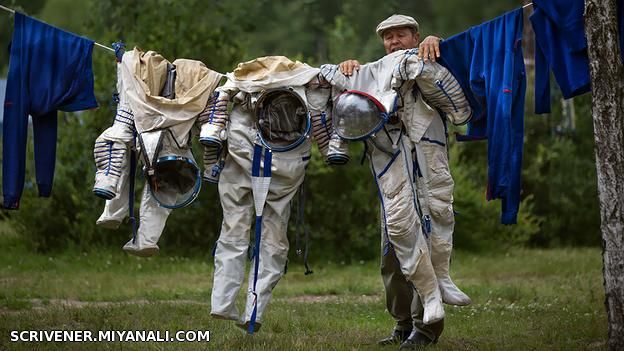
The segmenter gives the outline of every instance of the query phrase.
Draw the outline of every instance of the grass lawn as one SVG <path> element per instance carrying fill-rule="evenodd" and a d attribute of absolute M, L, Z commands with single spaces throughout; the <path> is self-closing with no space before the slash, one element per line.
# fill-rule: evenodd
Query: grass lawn
<path fill-rule="evenodd" d="M 128 256 L 120 250 L 92 253 L 66 253 L 52 256 L 29 254 L 17 241 L 4 235 L 0 240 L 0 350 L 109 350 L 202 350 L 206 349 L 225 350 L 377 350 L 376 341 L 390 332 L 394 324 L 385 309 L 377 261 L 345 265 L 311 261 L 315 274 L 304 276 L 302 267 L 293 264 L 274 292 L 274 297 L 265 314 L 262 330 L 253 336 L 246 335 L 231 322 L 213 319 L 209 316 L 212 279 L 212 258 L 159 257 L 144 259 Z M 452 271 L 454 279 L 474 300 L 469 307 L 447 307 L 446 328 L 438 344 L 431 350 L 543 350 L 606 349 L 607 330 L 600 251 L 596 249 L 517 250 L 504 253 L 480 254 L 458 252 L 454 257 Z M 9 341 L 10 330 L 168 330 L 172 333 L 179 330 L 210 330 L 210 342 L 164 343 L 13 343 Z"/>

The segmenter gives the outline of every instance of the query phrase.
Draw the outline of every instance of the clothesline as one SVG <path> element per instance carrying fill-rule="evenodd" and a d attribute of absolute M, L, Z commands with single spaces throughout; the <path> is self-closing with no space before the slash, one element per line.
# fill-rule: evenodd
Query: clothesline
<path fill-rule="evenodd" d="M 113 48 L 109 47 L 94 41 L 94 45 L 95 45 L 101 48 L 105 49 L 114 53 L 115 51 Z M 4 10 L 13 14 L 15 14 L 16 11 L 10 8 L 0 5 L 0 9 Z M 523 10 L 524 9 L 534 4 L 531 2 L 522 6 Z"/>
<path fill-rule="evenodd" d="M 113 48 L 109 47 L 94 41 L 94 44 L 99 47 L 105 49 L 114 53 L 115 51 Z M 0 9 L 4 10 L 13 14 L 15 14 L 16 11 L 10 8 L 0 5 Z M 531 2 L 522 6 L 522 9 L 524 9 L 534 4 Z"/>
<path fill-rule="evenodd" d="M 94 42 L 94 46 L 95 45 L 99 47 L 110 51 L 114 53 L 115 51 L 113 48 L 106 46 L 97 42 Z M 10 8 L 0 5 L 0 9 L 4 10 L 13 14 L 15 14 L 16 11 Z"/>

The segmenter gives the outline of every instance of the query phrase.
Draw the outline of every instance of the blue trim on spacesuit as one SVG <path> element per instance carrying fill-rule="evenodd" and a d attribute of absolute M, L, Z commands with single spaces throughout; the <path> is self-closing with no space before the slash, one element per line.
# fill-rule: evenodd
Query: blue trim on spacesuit
<path fill-rule="evenodd" d="M 257 306 L 258 298 L 256 289 L 259 271 L 260 251 L 262 228 L 262 215 L 257 214 L 255 222 L 254 251 L 254 274 L 252 294 L 254 295 L 253 310 L 250 319 L 247 332 L 250 334 L 254 334 L 257 315 Z M 261 146 L 256 144 L 254 147 L 254 152 L 252 162 L 252 177 L 260 177 L 260 166 L 263 148 L 265 150 L 262 176 L 266 178 L 271 178 L 272 153 L 270 149 L 265 149 Z"/>

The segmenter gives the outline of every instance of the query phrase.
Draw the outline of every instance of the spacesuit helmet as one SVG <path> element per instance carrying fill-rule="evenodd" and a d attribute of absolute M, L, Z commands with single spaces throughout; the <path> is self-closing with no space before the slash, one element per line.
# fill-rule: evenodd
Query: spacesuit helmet
<path fill-rule="evenodd" d="M 373 135 L 383 127 L 389 118 L 389 114 L 384 106 L 378 99 L 371 95 L 361 91 L 355 90 L 347 90 L 338 96 L 334 101 L 333 114 L 333 127 L 337 134 L 342 138 L 348 140 L 363 140 Z"/>
<path fill-rule="evenodd" d="M 187 206 L 197 198 L 201 187 L 201 171 L 194 159 L 191 148 L 185 145 L 179 145 L 171 133 L 167 130 L 159 130 L 157 131 L 140 133 L 139 138 L 145 165 L 144 170 L 150 191 L 155 200 L 163 207 L 173 209 Z"/>
<path fill-rule="evenodd" d="M 255 104 L 254 112 L 257 130 L 260 141 L 263 145 L 273 151 L 280 152 L 292 150 L 304 142 L 309 134 L 311 127 L 310 115 L 306 104 L 300 95 L 290 88 L 278 88 L 262 92 Z"/>

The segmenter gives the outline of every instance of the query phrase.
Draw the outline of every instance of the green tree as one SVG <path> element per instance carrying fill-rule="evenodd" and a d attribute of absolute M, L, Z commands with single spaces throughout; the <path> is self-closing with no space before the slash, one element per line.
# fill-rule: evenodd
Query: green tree
<path fill-rule="evenodd" d="M 232 71 L 238 62 L 266 55 L 283 55 L 315 65 L 355 58 L 363 62 L 374 60 L 385 54 L 380 40 L 375 33 L 376 24 L 395 12 L 412 15 L 419 21 L 423 37 L 431 34 L 448 37 L 521 5 L 517 0 L 497 2 L 475 0 L 468 6 L 460 0 L 425 0 L 416 2 L 367 0 L 332 2 L 325 0 L 265 1 L 232 0 L 226 2 L 190 0 L 182 2 L 170 0 L 86 1 L 77 6 L 69 0 L 14 1 L 9 6 L 20 6 L 51 24 L 63 27 L 107 45 L 122 39 L 130 49 L 136 45 L 145 50 L 155 50 L 171 60 L 182 57 L 200 60 L 209 67 L 221 72 Z M 551 115 L 532 116 L 532 85 L 530 81 L 528 87 L 522 200 L 518 226 L 499 225 L 500 202 L 485 202 L 487 167 L 485 142 L 454 143 L 453 133 L 462 129 L 451 129 L 451 163 L 455 181 L 456 247 L 475 250 L 528 243 L 541 246 L 558 245 L 595 245 L 598 241 L 598 212 L 588 96 L 575 100 L 576 119 L 572 129 L 567 115 L 562 112 L 556 92 Z M 62 249 L 72 245 L 84 249 L 94 245 L 122 245 L 131 233 L 127 225 L 116 231 L 105 231 L 94 226 L 104 203 L 91 194 L 94 171 L 92 148 L 95 138 L 112 123 L 115 107 L 110 101 L 115 85 L 115 60 L 110 52 L 96 47 L 93 57 L 96 96 L 101 106 L 98 110 L 74 114 L 60 113 L 57 169 L 52 199 L 38 199 L 35 193 L 32 160 L 28 165 L 28 180 L 20 211 L 11 213 L 12 224 L 39 250 Z M 379 255 L 379 207 L 376 190 L 367 163 L 360 164 L 363 149 L 361 143 L 351 145 L 351 164 L 340 167 L 327 167 L 316 148 L 306 176 L 307 197 L 305 215 L 312 239 L 311 255 L 340 261 L 371 259 Z M 173 211 L 162 238 L 164 250 L 208 252 L 218 235 L 222 215 L 216 187 L 205 184 L 199 197 L 190 207 Z M 295 236 L 296 208 L 293 208 L 289 235 Z M 10 29 L 11 17 L 0 17 L 0 25 Z M 1 31 L 0 44 L 8 44 L 9 31 Z M 0 54 L 0 67 L 6 63 L 6 56 Z M 141 189 L 142 181 L 138 175 L 136 188 Z"/>
<path fill-rule="evenodd" d="M 523 174 L 523 194 L 531 194 L 534 198 L 534 213 L 544 219 L 541 225 L 541 230 L 531 238 L 531 243 L 538 246 L 581 245 L 598 245 L 600 241 L 600 222 L 596 184 L 596 171 L 593 159 L 594 152 L 593 129 L 590 108 L 590 96 L 581 96 L 568 103 L 574 106 L 574 115 L 563 114 L 560 93 L 556 93 L 553 103 L 553 110 L 550 115 L 536 116 L 527 111 L 525 146 L 525 156 Z"/>

